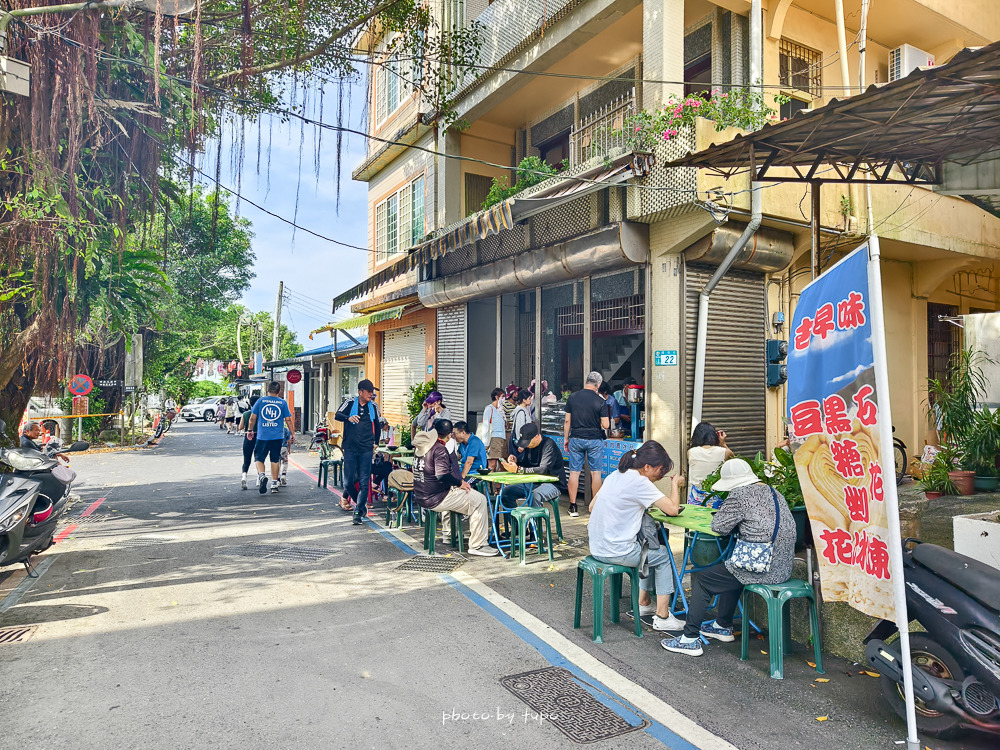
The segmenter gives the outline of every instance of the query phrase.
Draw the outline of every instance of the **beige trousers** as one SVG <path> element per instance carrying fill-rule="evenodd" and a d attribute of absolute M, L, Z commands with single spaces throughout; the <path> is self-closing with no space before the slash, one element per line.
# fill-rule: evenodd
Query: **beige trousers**
<path fill-rule="evenodd" d="M 447 511 L 455 511 L 467 517 L 470 531 L 469 548 L 473 549 L 487 545 L 489 525 L 488 503 L 485 495 L 475 490 L 464 490 L 459 487 L 453 487 L 441 503 L 432 510 L 442 513 L 442 524 L 445 539 L 450 538 L 450 515 Z"/>

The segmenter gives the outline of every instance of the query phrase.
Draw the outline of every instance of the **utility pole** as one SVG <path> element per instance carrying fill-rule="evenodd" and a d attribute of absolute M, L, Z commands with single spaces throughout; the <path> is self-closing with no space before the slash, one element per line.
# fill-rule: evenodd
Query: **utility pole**
<path fill-rule="evenodd" d="M 272 349 L 272 360 L 276 361 L 279 357 L 280 326 L 283 296 L 283 281 L 279 281 L 279 284 L 275 310 Z"/>

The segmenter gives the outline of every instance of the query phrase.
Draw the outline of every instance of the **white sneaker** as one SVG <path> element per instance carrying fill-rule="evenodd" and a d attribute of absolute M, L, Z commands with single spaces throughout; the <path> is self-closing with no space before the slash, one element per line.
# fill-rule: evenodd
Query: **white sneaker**
<path fill-rule="evenodd" d="M 468 550 L 468 554 L 476 556 L 489 557 L 495 556 L 499 554 L 497 549 L 487 545 L 476 548 L 471 548 Z"/>
<path fill-rule="evenodd" d="M 654 615 L 656 611 L 656 605 L 652 603 L 648 605 L 639 605 L 640 616 L 647 616 Z"/>
<path fill-rule="evenodd" d="M 287 480 L 285 475 L 280 476 L 280 485 L 282 486 L 286 486 L 287 484 Z"/>
<path fill-rule="evenodd" d="M 266 494 L 267 490 L 267 480 L 265 474 L 258 474 L 257 485 L 258 491 L 260 495 Z"/>
<path fill-rule="evenodd" d="M 241 489 L 243 490 L 247 490 L 248 488 L 247 477 L 245 474 L 242 476 L 241 483 Z"/>
<path fill-rule="evenodd" d="M 271 494 L 272 493 L 278 493 L 279 483 L 277 480 L 271 480 L 270 487 Z"/>
<path fill-rule="evenodd" d="M 655 614 L 653 617 L 653 629 L 659 631 L 682 631 L 686 624 L 684 620 L 680 620 L 671 613 L 668 618 L 661 618 Z"/>

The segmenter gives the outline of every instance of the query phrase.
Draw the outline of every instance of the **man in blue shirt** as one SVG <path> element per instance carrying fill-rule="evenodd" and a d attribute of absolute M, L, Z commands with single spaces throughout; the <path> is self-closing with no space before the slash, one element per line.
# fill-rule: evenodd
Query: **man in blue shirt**
<path fill-rule="evenodd" d="M 286 424 L 291 434 L 293 430 L 292 416 L 287 403 L 280 395 L 282 387 L 278 381 L 272 381 L 268 386 L 267 395 L 259 399 L 253 407 L 248 427 L 248 439 L 256 438 L 254 453 L 258 474 L 257 488 L 260 494 L 267 493 L 267 480 L 265 474 L 265 460 L 269 457 L 272 478 L 270 491 L 277 494 L 279 485 L 279 471 L 284 431 Z M 293 434 L 289 440 L 294 441 Z"/>
<path fill-rule="evenodd" d="M 453 435 L 459 446 L 459 465 L 463 479 L 482 468 L 486 468 L 488 460 L 485 445 L 481 439 L 474 434 L 470 433 L 469 426 L 465 421 L 455 422 L 453 429 Z"/>

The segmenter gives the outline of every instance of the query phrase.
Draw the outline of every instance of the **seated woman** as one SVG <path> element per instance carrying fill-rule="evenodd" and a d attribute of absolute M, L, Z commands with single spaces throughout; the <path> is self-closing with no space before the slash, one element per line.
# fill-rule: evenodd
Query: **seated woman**
<path fill-rule="evenodd" d="M 637 449 L 624 453 L 617 470 L 608 476 L 590 504 L 589 543 L 591 555 L 599 561 L 633 567 L 639 565 L 642 546 L 637 539 L 646 509 L 654 506 L 670 516 L 678 514 L 680 489 L 685 479 L 679 475 L 672 476 L 670 493 L 667 497 L 653 484 L 673 469 L 673 463 L 663 447 L 657 441 L 647 441 Z M 674 590 L 674 576 L 666 548 L 648 549 L 649 576 L 640 580 L 640 615 L 653 615 L 653 629 L 661 631 L 679 631 L 685 624 L 670 613 L 669 600 Z M 650 592 L 655 583 L 656 605 L 652 604 Z"/>
<path fill-rule="evenodd" d="M 772 556 L 769 568 L 760 574 L 737 566 L 731 558 L 694 574 L 687 619 L 682 636 L 661 640 L 661 646 L 667 651 L 699 657 L 703 652 L 700 635 L 725 642 L 733 642 L 733 617 L 745 584 L 776 584 L 786 582 L 791 576 L 796 534 L 795 523 L 787 503 L 780 493 L 759 481 L 748 463 L 741 459 L 729 459 L 723 465 L 720 479 L 714 487 L 729 494 L 712 520 L 712 530 L 722 535 L 734 533 L 743 541 L 755 543 L 772 543 Z M 718 595 L 715 621 L 702 622 L 712 599 Z"/>
<path fill-rule="evenodd" d="M 687 455 L 688 461 L 688 504 L 705 505 L 709 493 L 700 488 L 705 479 L 722 465 L 724 461 L 734 457 L 733 453 L 726 445 L 726 432 L 717 430 L 711 423 L 701 422 L 694 429 Z M 711 507 L 718 508 L 722 500 L 716 496 L 711 503 Z"/>

